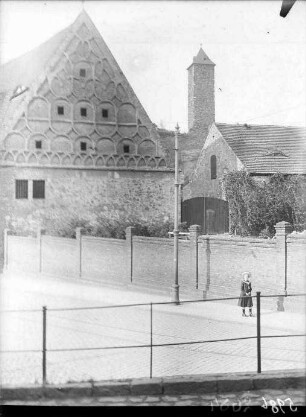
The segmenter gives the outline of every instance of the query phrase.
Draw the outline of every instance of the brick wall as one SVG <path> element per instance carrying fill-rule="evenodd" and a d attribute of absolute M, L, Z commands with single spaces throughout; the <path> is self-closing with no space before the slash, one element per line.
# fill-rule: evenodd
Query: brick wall
<path fill-rule="evenodd" d="M 42 235 L 36 238 L 7 235 L 7 266 L 9 270 L 19 270 L 37 273 L 41 272 L 59 276 L 69 276 L 75 279 L 79 277 L 105 283 L 127 286 L 144 286 L 162 290 L 169 294 L 173 279 L 173 239 L 167 239 L 132 236 L 132 230 L 128 227 L 126 240 L 97 238 L 77 235 L 77 239 L 56 238 Z M 283 270 L 284 260 L 284 239 L 282 222 L 279 227 L 276 239 L 270 240 L 231 237 L 225 236 L 198 236 L 197 226 L 190 226 L 190 241 L 179 241 L 179 281 L 181 294 L 192 298 L 239 297 L 241 277 L 244 271 L 251 271 L 253 292 L 260 291 L 263 295 L 284 294 L 286 280 L 288 294 L 306 292 L 306 275 L 305 250 L 306 238 L 294 234 L 287 236 L 287 273 Z M 263 305 L 276 307 L 275 299 L 271 299 Z M 297 303 L 291 298 L 291 304 Z"/>

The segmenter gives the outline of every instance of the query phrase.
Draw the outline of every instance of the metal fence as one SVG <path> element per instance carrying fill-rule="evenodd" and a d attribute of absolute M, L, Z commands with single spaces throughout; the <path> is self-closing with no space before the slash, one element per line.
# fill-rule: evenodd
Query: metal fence
<path fill-rule="evenodd" d="M 185 301 L 178 303 L 169 302 L 147 303 L 108 306 L 68 308 L 52 308 L 42 307 L 42 310 L 10 310 L 2 311 L 2 326 L 6 327 L 5 340 L 2 344 L 1 355 L 2 368 L 7 369 L 7 375 L 15 375 L 1 382 L 15 383 L 22 380 L 22 375 L 28 372 L 30 376 L 26 382 L 43 383 L 73 382 L 94 379 L 119 379 L 124 377 L 161 376 L 179 373 L 215 373 L 222 364 L 222 372 L 231 372 L 242 369 L 261 373 L 264 364 L 269 360 L 274 361 L 274 367 L 279 370 L 290 354 L 293 366 L 305 356 L 305 346 L 299 346 L 297 340 L 306 337 L 305 333 L 297 332 L 279 331 L 271 326 L 267 335 L 267 325 L 263 334 L 261 323 L 262 316 L 261 307 L 261 299 L 281 297 L 281 295 L 262 295 L 259 291 L 252 297 L 255 310 L 256 333 L 254 327 L 237 323 L 227 327 L 224 321 L 215 321 L 213 311 L 209 319 L 202 314 L 201 307 L 212 301 L 215 309 L 218 302 L 232 302 L 236 305 L 239 297 L 233 297 Z M 195 309 L 189 317 L 178 309 L 185 305 Z M 288 349 L 287 345 L 282 346 L 280 340 L 295 338 L 295 343 Z M 306 294 L 289 294 L 285 297 L 294 297 L 296 301 Z M 274 352 L 278 348 L 278 358 Z M 265 353 L 263 360 L 262 355 L 263 348 Z M 235 358 L 238 362 L 233 365 Z M 11 315 L 8 321 L 7 314 Z M 169 309 L 174 304 L 175 308 Z"/>

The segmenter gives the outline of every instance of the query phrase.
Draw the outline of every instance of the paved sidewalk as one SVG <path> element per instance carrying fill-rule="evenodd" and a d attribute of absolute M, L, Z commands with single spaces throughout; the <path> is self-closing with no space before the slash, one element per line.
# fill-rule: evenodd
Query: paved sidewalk
<path fill-rule="evenodd" d="M 228 303 L 212 301 L 176 305 L 172 304 L 153 306 L 152 334 L 154 347 L 150 351 L 150 306 L 97 309 L 92 307 L 110 306 L 135 303 L 168 302 L 167 296 L 105 288 L 96 284 L 73 282 L 69 280 L 52 279 L 45 276 L 35 277 L 20 276 L 15 277 L 7 275 L 0 278 L 2 310 L 18 310 L 17 312 L 1 314 L 1 357 L 2 384 L 41 384 L 42 372 L 42 305 L 47 306 L 47 380 L 51 385 L 82 381 L 148 377 L 152 365 L 152 375 L 162 377 L 172 375 L 211 374 L 218 372 L 251 372 L 257 370 L 256 331 L 256 317 L 243 317 L 235 299 Z M 305 368 L 305 337 L 291 335 L 305 334 L 305 316 L 301 314 L 263 310 L 261 318 L 262 371 L 271 370 Z M 20 309 L 38 309 L 34 312 L 21 312 Z M 141 348 L 127 348 L 139 344 Z M 87 308 L 74 311 L 75 307 Z"/>
<path fill-rule="evenodd" d="M 73 299 L 73 305 L 69 304 L 69 307 L 74 307 L 114 305 L 141 303 L 161 303 L 170 301 L 170 296 L 160 295 L 128 290 L 123 288 L 115 289 L 101 286 L 96 283 L 80 281 L 74 283 L 72 279 L 61 279 L 42 275 L 38 277 L 32 277 L 28 275 L 23 275 L 20 271 L 17 278 L 16 274 L 6 274 L 0 275 L 1 295 L 1 303 L 2 309 L 10 308 L 41 308 L 41 297 L 30 300 L 26 296 L 21 301 L 12 290 L 28 287 L 31 293 L 42 293 L 48 289 L 48 296 L 46 300 L 49 308 L 59 308 L 66 307 L 67 297 Z M 241 317 L 241 309 L 237 307 L 237 299 L 225 302 L 210 301 L 182 304 L 178 306 L 173 304 L 153 306 L 168 313 L 199 316 L 223 322 L 240 323 L 246 323 L 256 325 L 256 317 Z M 261 327 L 287 330 L 304 333 L 306 324 L 306 315 L 297 313 L 266 310 L 261 308 Z M 189 300 L 182 297 L 181 301 Z M 256 314 L 256 307 L 252 310 Z"/>

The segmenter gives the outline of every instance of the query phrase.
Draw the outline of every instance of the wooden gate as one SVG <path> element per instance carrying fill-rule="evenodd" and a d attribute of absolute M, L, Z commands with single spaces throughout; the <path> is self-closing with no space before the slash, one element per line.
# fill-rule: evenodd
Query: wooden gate
<path fill-rule="evenodd" d="M 208 197 L 196 197 L 182 202 L 181 211 L 181 221 L 187 223 L 188 227 L 193 224 L 197 224 L 201 226 L 201 232 L 204 234 L 216 234 L 227 233 L 229 230 L 229 215 L 228 202 L 220 199 Z"/>

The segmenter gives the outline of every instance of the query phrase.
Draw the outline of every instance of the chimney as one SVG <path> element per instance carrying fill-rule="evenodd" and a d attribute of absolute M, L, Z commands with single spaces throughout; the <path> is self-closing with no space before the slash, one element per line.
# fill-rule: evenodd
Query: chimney
<path fill-rule="evenodd" d="M 209 125 L 215 121 L 215 109 L 214 86 L 214 69 L 215 65 L 209 58 L 201 47 L 197 55 L 193 59 L 193 63 L 188 68 L 188 129 L 191 130 L 191 129 L 206 132 Z"/>

